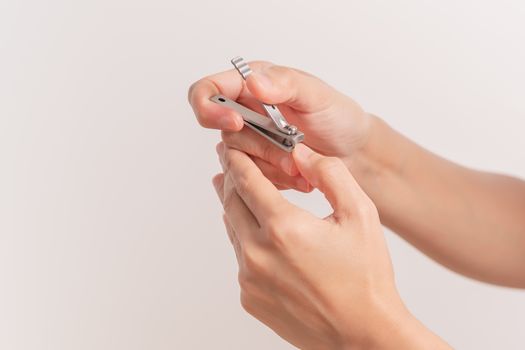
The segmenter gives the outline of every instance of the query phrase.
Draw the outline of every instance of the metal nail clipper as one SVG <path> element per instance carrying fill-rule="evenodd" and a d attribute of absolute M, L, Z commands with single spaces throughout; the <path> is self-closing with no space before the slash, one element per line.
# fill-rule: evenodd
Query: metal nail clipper
<path fill-rule="evenodd" d="M 291 152 L 294 148 L 296 144 L 304 141 L 304 134 L 298 130 L 295 126 L 289 124 L 276 106 L 262 103 L 261 104 L 268 117 L 262 115 L 222 95 L 215 95 L 210 100 L 214 102 L 232 109 L 239 113 L 243 118 L 244 124 L 276 145 L 287 152 Z M 234 57 L 231 62 L 245 81 L 252 71 L 249 66 L 242 57 Z"/>

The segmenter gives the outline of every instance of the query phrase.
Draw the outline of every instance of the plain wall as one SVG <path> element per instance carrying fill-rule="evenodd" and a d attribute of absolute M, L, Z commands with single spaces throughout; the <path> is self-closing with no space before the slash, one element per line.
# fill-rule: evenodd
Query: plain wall
<path fill-rule="evenodd" d="M 220 169 L 214 149 L 220 133 L 198 127 L 187 101 L 187 89 L 194 80 L 230 67 L 229 59 L 237 55 L 297 67 L 319 76 L 422 145 L 450 159 L 472 167 L 520 176 L 525 176 L 525 67 L 525 1 L 504 1 L 180 1 L 176 0 L 32 1 L 0 1 L 0 349 L 291 349 L 289 345 L 243 311 L 238 300 L 237 265 L 221 221 L 221 208 L 209 180 Z M 524 349 L 525 292 L 491 286 L 466 279 L 435 264 L 395 235 L 387 232 L 399 289 L 411 312 L 458 349 Z M 321 196 L 290 194 L 291 200 L 320 214 L 328 209 Z"/>

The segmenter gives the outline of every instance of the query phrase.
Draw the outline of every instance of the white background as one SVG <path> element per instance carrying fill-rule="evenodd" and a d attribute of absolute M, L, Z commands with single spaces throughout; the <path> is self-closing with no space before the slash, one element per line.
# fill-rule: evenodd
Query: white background
<path fill-rule="evenodd" d="M 219 139 L 218 132 L 200 129 L 186 101 L 187 87 L 201 76 L 230 68 L 229 59 L 236 55 L 294 66 L 316 74 L 422 145 L 450 159 L 477 168 L 525 176 L 525 103 L 525 1 L 504 1 L 225 1 L 133 0 L 55 1 L 1 0 L 0 5 L 0 349 L 286 349 L 292 348 L 240 309 L 235 259 L 221 222 L 221 210 L 209 180 L 219 169 L 214 148 Z M 413 314 L 458 349 L 524 349 L 525 292 L 485 285 L 459 276 L 435 264 L 391 233 L 387 233 L 400 291 Z M 327 209 L 320 195 L 288 195 L 298 203 L 320 213 Z"/>

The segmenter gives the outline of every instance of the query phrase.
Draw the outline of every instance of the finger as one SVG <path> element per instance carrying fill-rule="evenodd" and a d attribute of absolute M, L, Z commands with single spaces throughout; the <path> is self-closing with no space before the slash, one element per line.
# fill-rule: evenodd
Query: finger
<path fill-rule="evenodd" d="M 227 218 L 226 214 L 223 214 L 223 220 L 227 233 L 230 242 L 234 248 L 236 257 L 239 263 L 240 251 L 240 246 L 239 241 L 233 228 L 229 222 Z M 220 173 L 213 177 L 212 181 L 215 189 L 222 203 L 224 196 L 224 174 Z"/>
<path fill-rule="evenodd" d="M 257 220 L 238 193 L 234 183 L 228 171 L 225 173 L 224 190 L 224 200 L 223 205 L 225 213 L 236 234 L 241 246 L 252 240 L 256 237 L 256 233 L 260 226 Z"/>
<path fill-rule="evenodd" d="M 246 81 L 249 90 L 255 98 L 269 104 L 286 104 L 297 110 L 311 112 L 324 109 L 333 102 L 333 100 L 337 94 L 336 90 L 331 87 L 318 78 L 306 73 L 292 68 L 274 65 L 266 65 L 252 68 L 253 73 L 249 75 Z"/>
<path fill-rule="evenodd" d="M 224 130 L 237 131 L 243 127 L 243 121 L 241 116 L 236 112 L 229 108 L 221 106 L 209 100 L 211 97 L 218 94 L 222 94 L 234 100 L 245 97 L 249 95 L 245 87 L 244 81 L 237 71 L 232 69 L 227 71 L 215 74 L 202 79 L 192 84 L 188 92 L 188 100 L 192 107 L 199 123 L 204 127 Z M 250 62 L 254 69 L 261 69 L 266 66 L 271 64 L 267 62 Z"/>
<path fill-rule="evenodd" d="M 363 208 L 363 204 L 369 205 L 370 200 L 362 190 L 341 160 L 334 157 L 325 157 L 315 152 L 303 144 L 298 144 L 293 153 L 298 168 L 303 177 L 313 186 L 319 189 L 325 196 L 331 205 L 334 211 L 333 218 L 343 220 L 358 212 Z"/>
<path fill-rule="evenodd" d="M 302 192 L 309 192 L 313 189 L 308 183 L 301 175 L 295 176 L 290 176 L 286 174 L 281 170 L 275 167 L 271 164 L 259 158 L 255 157 L 250 157 L 257 166 L 261 171 L 265 177 L 269 179 L 278 189 L 288 189 L 292 188 Z"/>
<path fill-rule="evenodd" d="M 241 250 L 239 240 L 235 232 L 226 215 L 227 214 L 223 214 L 223 221 L 230 241 L 234 249 L 237 260 L 239 263 L 239 259 Z M 212 181 L 216 191 L 222 203 L 224 196 L 224 175 L 223 173 L 215 175 Z"/>
<path fill-rule="evenodd" d="M 225 174 L 221 173 L 216 175 L 212 178 L 212 182 L 216 192 L 222 204 L 224 200 L 224 175 Z"/>
<path fill-rule="evenodd" d="M 251 159 L 244 153 L 234 149 L 230 149 L 221 142 L 218 147 L 218 152 L 224 169 L 228 176 L 226 180 L 231 179 L 236 191 L 246 205 L 256 218 L 258 222 L 269 220 L 278 216 L 292 206 L 281 194 L 269 180 L 263 175 L 261 171 Z M 235 229 L 235 224 L 232 219 L 231 221 Z"/>
<path fill-rule="evenodd" d="M 252 213 L 245 204 L 238 194 L 234 184 L 228 172 L 223 175 L 223 183 L 222 187 L 223 191 L 222 200 L 224 210 L 229 222 L 235 232 L 238 233 L 235 237 L 239 243 L 239 245 L 247 243 L 258 236 L 255 233 L 260 226 Z M 222 142 L 217 145 L 217 152 L 222 155 L 224 146 Z M 220 184 L 216 187 L 220 190 Z"/>
<path fill-rule="evenodd" d="M 222 139 L 229 147 L 234 148 L 261 159 L 271 164 L 280 169 L 290 176 L 294 176 L 298 174 L 298 171 L 291 153 L 283 151 L 264 138 L 258 135 L 252 130 L 248 128 L 245 128 L 239 132 L 222 132 Z"/>
<path fill-rule="evenodd" d="M 240 261 L 241 251 L 241 247 L 238 239 L 235 232 L 226 215 L 223 215 L 223 221 L 229 238 L 231 243 L 234 248 L 234 250 L 238 264 Z"/>

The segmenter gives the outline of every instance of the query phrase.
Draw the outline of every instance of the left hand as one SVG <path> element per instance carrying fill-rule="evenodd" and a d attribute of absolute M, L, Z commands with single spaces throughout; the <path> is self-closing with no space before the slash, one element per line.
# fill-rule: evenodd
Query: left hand
<path fill-rule="evenodd" d="M 248 312 L 271 328 L 286 340 L 302 349 L 340 349 L 348 346 L 357 347 L 393 346 L 394 334 L 400 334 L 399 328 L 409 316 L 396 290 L 391 262 L 375 206 L 358 185 L 340 159 L 321 156 L 300 143 L 292 155 L 300 173 L 309 183 L 323 192 L 333 209 L 332 215 L 322 219 L 289 203 L 246 154 L 220 143 L 217 148 L 224 173 L 216 176 L 213 181 L 225 209 L 224 221 L 238 260 L 241 291 L 241 304 Z"/>
<path fill-rule="evenodd" d="M 203 127 L 223 130 L 223 141 L 229 146 L 243 151 L 251 156 L 264 174 L 278 187 L 284 189 L 290 188 L 308 192 L 312 188 L 297 173 L 297 169 L 290 154 L 280 150 L 265 139 L 255 134 L 251 129 L 243 127 L 243 120 L 240 114 L 229 108 L 219 105 L 209 100 L 213 96 L 220 93 L 254 110 L 264 114 L 259 102 L 277 105 L 288 121 L 299 128 L 305 135 L 305 142 L 312 148 L 325 155 L 338 157 L 344 161 L 349 168 L 356 160 L 365 159 L 368 141 L 373 133 L 377 118 L 366 113 L 357 102 L 327 84 L 317 77 L 297 69 L 276 65 L 269 62 L 258 61 L 249 63 L 254 72 L 244 81 L 235 69 L 207 76 L 191 85 L 188 94 L 188 99 L 194 111 L 198 121 Z"/>

